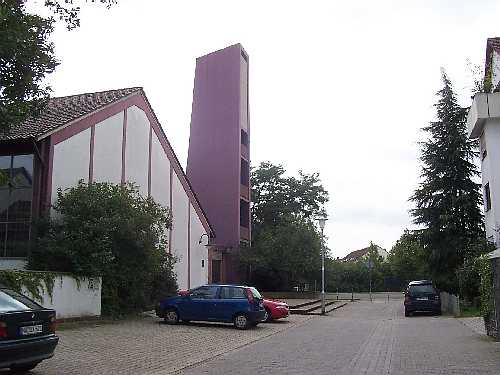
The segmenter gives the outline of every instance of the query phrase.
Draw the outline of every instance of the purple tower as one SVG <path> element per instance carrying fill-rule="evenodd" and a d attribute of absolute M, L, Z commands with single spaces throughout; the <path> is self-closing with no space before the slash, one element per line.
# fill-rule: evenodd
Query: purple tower
<path fill-rule="evenodd" d="M 250 133 L 248 95 L 248 56 L 240 44 L 237 44 L 198 58 L 196 64 L 187 170 L 187 176 L 214 229 L 216 237 L 210 240 L 209 263 L 209 281 L 214 282 L 240 282 L 238 255 L 240 246 L 249 244 L 251 239 L 250 212 L 250 142 Z"/>

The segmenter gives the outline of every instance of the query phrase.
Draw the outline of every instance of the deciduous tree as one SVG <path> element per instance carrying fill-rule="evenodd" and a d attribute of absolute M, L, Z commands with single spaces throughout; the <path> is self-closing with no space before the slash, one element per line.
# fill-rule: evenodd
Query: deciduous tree
<path fill-rule="evenodd" d="M 51 92 L 50 86 L 43 82 L 45 77 L 54 71 L 59 63 L 54 54 L 54 46 L 49 38 L 54 29 L 56 18 L 62 20 L 70 31 L 80 25 L 79 12 L 81 8 L 73 5 L 73 0 L 44 0 L 45 7 L 52 11 L 52 16 L 46 17 L 30 13 L 27 9 L 28 0 L 0 0 L 0 130 L 5 130 L 10 126 L 21 122 L 29 116 L 36 116 L 42 109 L 46 103 Z M 117 0 L 93 0 L 90 2 L 99 2 L 110 6 Z"/>

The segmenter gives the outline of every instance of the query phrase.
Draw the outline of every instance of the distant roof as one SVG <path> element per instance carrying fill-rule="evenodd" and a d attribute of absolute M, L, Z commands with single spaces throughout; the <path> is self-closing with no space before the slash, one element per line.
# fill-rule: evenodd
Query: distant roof
<path fill-rule="evenodd" d="M 128 96 L 143 89 L 140 87 L 128 88 L 60 97 L 50 98 L 46 108 L 42 112 L 39 116 L 29 118 L 25 121 L 17 125 L 11 126 L 9 130 L 0 132 L 0 141 L 5 140 L 27 139 L 38 138 L 58 128 L 84 116 L 88 115 L 105 106 Z"/>
<path fill-rule="evenodd" d="M 350 253 L 341 260 L 346 262 L 350 261 L 355 261 L 363 257 L 369 253 L 371 247 L 367 247 L 362 249 L 354 251 Z M 381 250 L 384 254 L 386 253 L 385 249 L 384 249 L 377 245 L 374 245 L 376 250 L 379 255 L 382 255 L 380 254 Z M 385 260 L 385 255 L 384 258 Z"/>
<path fill-rule="evenodd" d="M 345 261 L 351 261 L 356 260 L 362 257 L 367 254 L 368 254 L 369 250 L 369 247 L 366 248 L 354 251 L 350 253 L 345 257 L 342 259 Z"/>

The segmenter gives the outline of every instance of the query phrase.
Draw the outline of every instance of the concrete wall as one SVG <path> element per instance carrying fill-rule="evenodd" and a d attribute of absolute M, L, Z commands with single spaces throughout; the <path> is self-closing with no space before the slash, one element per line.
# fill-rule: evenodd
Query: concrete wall
<path fill-rule="evenodd" d="M 450 294 L 446 292 L 442 292 L 440 293 L 441 303 L 441 310 L 443 314 L 447 314 L 455 316 L 460 316 L 460 308 L 459 297 L 455 295 Z"/>
<path fill-rule="evenodd" d="M 13 258 L 0 258 L 0 270 L 18 269 L 19 270 L 25 269 L 27 262 L 25 259 Z"/>
<path fill-rule="evenodd" d="M 156 202 L 161 204 L 165 207 L 170 207 L 170 163 L 156 135 L 154 133 L 152 137 L 151 162 L 151 195 Z"/>
<path fill-rule="evenodd" d="M 485 212 L 485 227 L 487 238 L 495 242 L 498 248 L 500 238 L 498 236 L 500 228 L 500 176 L 493 172 L 500 170 L 500 118 L 494 118 L 487 121 L 484 127 L 484 131 L 482 136 L 484 145 L 486 146 L 487 156 L 482 160 L 481 171 L 483 191 L 484 194 L 484 187 L 488 182 L 490 187 L 491 209 Z"/>
<path fill-rule="evenodd" d="M 135 98 L 132 105 L 127 105 L 122 109 L 111 113 L 106 117 L 101 115 L 99 121 L 92 122 L 92 117 L 83 120 L 56 134 L 54 139 L 51 198 L 52 204 L 57 198 L 57 190 L 60 186 L 64 189 L 75 185 L 81 179 L 88 183 L 90 175 L 93 181 L 119 183 L 123 180 L 136 183 L 141 194 L 145 196 L 149 194 L 159 203 L 166 207 L 170 207 L 173 215 L 173 227 L 170 234 L 169 250 L 179 259 L 176 268 L 179 286 L 184 289 L 194 285 L 199 285 L 208 282 L 208 250 L 197 243 L 201 235 L 209 232 L 209 228 L 190 189 L 181 168 L 166 139 L 162 138 L 162 133 L 154 117 L 142 99 Z M 191 245 L 194 251 L 193 266 L 188 265 Z M 191 223 L 196 232 L 190 242 L 189 230 Z M 204 259 L 204 267 L 201 267 L 201 259 Z"/>
<path fill-rule="evenodd" d="M 101 288 L 102 282 L 101 278 L 81 279 L 80 283 L 75 279 L 69 275 L 56 276 L 51 299 L 46 287 L 44 287 L 45 291 L 42 295 L 43 301 L 36 300 L 26 289 L 22 292 L 47 308 L 55 309 L 57 319 L 92 317 L 101 315 Z"/>
<path fill-rule="evenodd" d="M 117 184 L 121 182 L 122 162 L 123 126 L 124 113 L 122 111 L 95 125 L 94 147 L 93 156 L 93 181 L 100 182 L 111 182 Z"/>
<path fill-rule="evenodd" d="M 240 140 L 241 128 L 240 124 L 241 64 L 241 45 L 235 45 L 199 58 L 196 63 L 187 168 L 187 175 L 216 233 L 216 243 L 229 247 L 239 247 L 240 239 L 240 219 L 239 215 L 240 205 Z"/>
<path fill-rule="evenodd" d="M 81 178 L 86 182 L 88 181 L 89 172 L 90 150 L 90 143 L 91 129 L 87 129 L 59 143 L 54 146 L 53 159 L 52 188 L 51 200 L 53 204 L 57 199 L 57 192 L 58 188 L 64 189 L 76 185 Z"/>
<path fill-rule="evenodd" d="M 201 237 L 205 232 L 204 228 L 191 203 L 189 208 L 190 218 L 190 262 L 191 288 L 199 286 L 207 282 L 208 278 L 208 254 L 207 247 L 203 245 L 207 242 L 205 241 L 199 242 Z"/>
<path fill-rule="evenodd" d="M 132 106 L 127 109 L 126 143 L 125 152 L 125 177 L 126 181 L 130 181 L 138 184 L 140 193 L 146 197 L 148 194 L 148 178 L 149 156 L 149 145 L 150 123 L 144 111 L 136 106 Z"/>
<path fill-rule="evenodd" d="M 175 267 L 177 277 L 177 281 L 180 289 L 190 289 L 190 284 L 188 278 L 188 241 L 189 201 L 177 176 L 174 172 L 172 182 L 172 205 L 171 209 L 173 218 L 171 240 L 171 253 L 176 256 L 177 260 Z"/>

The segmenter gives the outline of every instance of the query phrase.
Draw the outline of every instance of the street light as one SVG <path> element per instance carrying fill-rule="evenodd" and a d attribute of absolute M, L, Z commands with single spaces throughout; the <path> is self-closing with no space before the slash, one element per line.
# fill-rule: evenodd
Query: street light
<path fill-rule="evenodd" d="M 321 231 L 321 245 L 322 265 L 321 269 L 322 273 L 322 281 L 321 302 L 321 312 L 323 316 L 325 313 L 325 274 L 324 276 L 325 270 L 325 259 L 324 238 L 324 229 L 326 222 L 328 218 L 324 216 L 322 217 L 317 218 Z"/>

